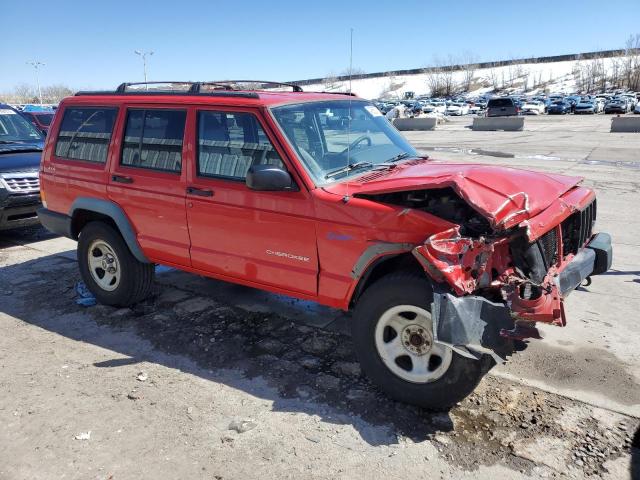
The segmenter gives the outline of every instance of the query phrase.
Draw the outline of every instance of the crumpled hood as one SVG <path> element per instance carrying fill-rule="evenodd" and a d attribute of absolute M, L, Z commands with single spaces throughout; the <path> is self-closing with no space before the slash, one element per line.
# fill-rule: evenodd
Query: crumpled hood
<path fill-rule="evenodd" d="M 559 197 L 582 181 L 582 177 L 574 177 L 548 173 L 537 172 L 507 167 L 473 164 L 465 164 L 419 160 L 404 163 L 391 170 L 382 172 L 368 172 L 364 175 L 349 182 L 344 182 L 323 187 L 326 191 L 339 195 L 378 194 L 408 190 L 451 187 L 472 207 L 488 219 L 493 227 L 499 229 L 509 228 L 540 213 L 550 205 Z"/>

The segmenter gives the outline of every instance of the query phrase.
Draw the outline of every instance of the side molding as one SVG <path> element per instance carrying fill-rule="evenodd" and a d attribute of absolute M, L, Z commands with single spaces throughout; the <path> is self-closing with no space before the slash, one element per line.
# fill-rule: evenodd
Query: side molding
<path fill-rule="evenodd" d="M 102 214 L 111 218 L 116 224 L 128 247 L 137 260 L 144 263 L 151 263 L 143 253 L 137 240 L 135 232 L 132 226 L 124 212 L 118 205 L 110 201 L 88 197 L 78 197 L 73 203 L 70 210 L 69 215 L 72 219 L 76 210 L 86 210 Z"/>

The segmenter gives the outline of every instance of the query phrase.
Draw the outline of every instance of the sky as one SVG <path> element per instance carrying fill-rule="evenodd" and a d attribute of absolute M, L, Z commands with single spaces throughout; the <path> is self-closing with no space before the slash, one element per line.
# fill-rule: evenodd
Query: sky
<path fill-rule="evenodd" d="M 148 80 L 215 80 L 225 79 L 296 80 L 321 77 L 345 71 L 349 65 L 349 34 L 353 27 L 353 68 L 369 72 L 422 67 L 431 64 L 435 57 L 462 56 L 465 51 L 484 61 L 622 48 L 630 34 L 640 33 L 640 0 L 485 1 L 383 0 L 304 1 L 178 0 L 128 1 L 0 0 L 0 15 L 3 37 L 0 47 L 0 91 L 9 92 L 19 83 L 35 84 L 35 71 L 25 62 L 35 60 L 45 63 L 40 72 L 41 85 L 65 84 L 74 89 L 112 88 L 124 81 L 141 81 L 143 77 L 142 59 L 133 53 L 135 49 L 154 50 L 148 61 Z"/>

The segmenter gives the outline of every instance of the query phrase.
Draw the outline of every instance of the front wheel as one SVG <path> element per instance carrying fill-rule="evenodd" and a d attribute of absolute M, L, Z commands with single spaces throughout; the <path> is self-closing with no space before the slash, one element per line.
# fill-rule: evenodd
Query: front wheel
<path fill-rule="evenodd" d="M 135 258 L 119 233 L 105 222 L 90 222 L 82 229 L 78 243 L 77 256 L 81 276 L 86 285 L 100 303 L 108 305 L 123 307 L 129 306 L 143 300 L 152 290 L 154 278 L 154 265 L 140 262 Z"/>
<path fill-rule="evenodd" d="M 484 362 L 460 356 L 449 347 L 434 341 L 432 321 L 430 312 L 433 295 L 430 284 L 423 275 L 402 272 L 383 277 L 364 292 L 357 304 L 354 314 L 353 335 L 356 351 L 363 370 L 374 383 L 392 398 L 406 403 L 437 410 L 450 408 L 473 391 L 485 373 Z"/>

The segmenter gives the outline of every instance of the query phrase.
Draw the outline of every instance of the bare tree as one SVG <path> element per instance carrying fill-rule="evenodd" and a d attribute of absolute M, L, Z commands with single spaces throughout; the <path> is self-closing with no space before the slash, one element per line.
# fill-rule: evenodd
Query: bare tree
<path fill-rule="evenodd" d="M 347 68 L 343 70 L 340 74 L 340 76 L 361 75 L 367 73 L 362 69 L 357 67 L 353 67 L 351 68 L 347 67 Z"/>
<path fill-rule="evenodd" d="M 512 57 L 509 61 L 507 70 L 508 72 L 508 79 L 509 87 L 512 88 L 516 85 L 516 80 L 520 79 L 523 75 L 523 71 L 522 66 L 516 59 Z"/>
<path fill-rule="evenodd" d="M 493 63 L 492 65 L 489 69 L 488 74 L 488 78 L 491 85 L 494 91 L 498 91 L 499 89 L 499 76 L 497 67 Z"/>
<path fill-rule="evenodd" d="M 21 83 L 16 85 L 13 90 L 16 103 L 30 103 L 38 101 L 37 94 L 34 87 L 32 85 L 25 83 Z"/>
<path fill-rule="evenodd" d="M 622 71 L 624 85 L 629 89 L 634 91 L 640 88 L 640 34 L 636 34 L 630 36 L 627 40 L 625 46 L 625 50 L 623 62 L 623 73 Z"/>
<path fill-rule="evenodd" d="M 53 85 L 47 86 L 42 89 L 42 93 L 45 103 L 58 103 L 64 98 L 68 96 L 73 95 L 74 91 L 66 85 L 62 84 Z"/>
<path fill-rule="evenodd" d="M 471 88 L 477 68 L 477 56 L 471 52 L 467 51 L 463 55 L 462 59 L 463 77 L 463 89 L 468 92 Z"/>
<path fill-rule="evenodd" d="M 339 87 L 339 83 L 337 77 L 334 72 L 330 72 L 324 79 L 323 81 L 324 89 L 327 91 L 331 91 Z"/>
<path fill-rule="evenodd" d="M 427 80 L 427 85 L 429 88 L 431 96 L 450 96 L 457 91 L 457 87 L 454 76 L 455 64 L 455 58 L 450 54 L 446 60 L 444 60 L 439 57 L 434 57 L 432 66 L 428 67 Z"/>

